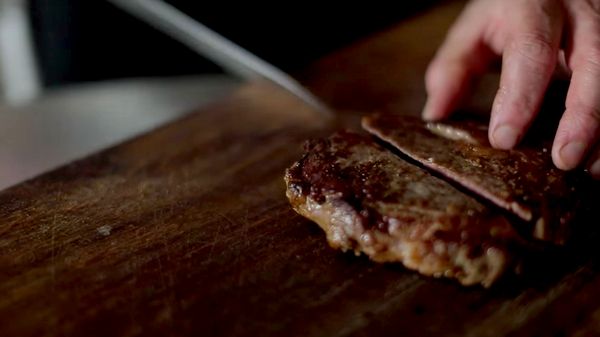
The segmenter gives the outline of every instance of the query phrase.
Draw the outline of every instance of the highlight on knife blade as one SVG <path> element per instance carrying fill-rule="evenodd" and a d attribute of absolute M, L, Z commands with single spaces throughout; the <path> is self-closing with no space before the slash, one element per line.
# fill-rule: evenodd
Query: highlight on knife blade
<path fill-rule="evenodd" d="M 285 89 L 327 117 L 333 117 L 331 110 L 319 99 L 289 75 L 271 64 L 265 61 L 219 34 L 162 0 L 108 0 L 115 5 L 137 17 L 217 64 L 231 74 L 248 80 L 265 79 L 270 81 Z"/>

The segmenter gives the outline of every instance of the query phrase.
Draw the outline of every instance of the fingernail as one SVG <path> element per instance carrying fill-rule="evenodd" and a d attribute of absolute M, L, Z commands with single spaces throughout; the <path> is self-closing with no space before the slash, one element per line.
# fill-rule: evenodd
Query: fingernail
<path fill-rule="evenodd" d="M 516 129 L 509 125 L 501 125 L 496 127 L 492 135 L 494 146 L 501 149 L 509 149 L 513 148 L 516 144 L 518 140 L 519 134 Z"/>
<path fill-rule="evenodd" d="M 600 158 L 597 158 L 594 163 L 590 166 L 589 171 L 592 176 L 597 179 L 599 179 L 600 177 Z"/>
<path fill-rule="evenodd" d="M 431 99 L 427 99 L 427 100 L 422 113 L 422 118 L 427 121 L 433 121 L 436 119 L 432 109 L 432 105 Z"/>
<path fill-rule="evenodd" d="M 566 169 L 571 169 L 577 166 L 583 157 L 585 153 L 586 147 L 583 143 L 575 141 L 567 144 L 560 149 L 559 154 L 561 160 Z"/>

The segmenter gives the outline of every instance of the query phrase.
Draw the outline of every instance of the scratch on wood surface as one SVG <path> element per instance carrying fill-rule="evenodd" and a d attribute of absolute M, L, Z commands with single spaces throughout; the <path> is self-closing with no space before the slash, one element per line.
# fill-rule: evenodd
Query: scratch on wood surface
<path fill-rule="evenodd" d="M 50 261 L 51 281 L 52 289 L 54 290 L 55 289 L 56 281 L 56 275 L 55 254 L 55 234 L 57 223 L 57 217 L 56 213 L 53 217 L 53 219 L 51 229 L 51 263 Z"/>
<path fill-rule="evenodd" d="M 390 294 L 384 298 L 381 302 L 371 309 L 371 314 L 375 317 L 382 313 L 393 310 L 393 308 L 401 305 L 406 297 L 424 285 L 425 283 L 418 275 L 413 275 L 403 279 L 393 287 Z M 333 336 L 346 336 L 363 328 L 369 324 L 369 320 L 364 317 L 364 315 L 357 315 L 352 319 L 348 320 L 348 324 L 344 325 L 343 328 L 336 332 Z"/>
<path fill-rule="evenodd" d="M 206 262 L 208 262 L 212 261 L 214 250 L 214 249 L 220 238 L 221 232 L 221 226 L 218 226 L 218 227 L 216 230 L 212 240 L 210 244 L 210 248 L 209 253 L 208 253 Z M 215 214 L 222 217 L 222 215 L 215 213 Z"/>
<path fill-rule="evenodd" d="M 127 305 L 127 313 L 131 327 L 138 327 L 138 321 L 136 316 L 137 310 L 135 303 L 137 299 L 137 293 L 139 289 L 137 285 L 137 276 L 134 271 L 136 267 L 132 266 L 131 260 L 127 260 L 125 263 L 125 268 L 127 271 L 127 273 L 131 275 L 130 279 L 125 282 L 125 287 L 129 290 L 125 292 L 127 293 L 130 300 L 126 301 Z"/>
<path fill-rule="evenodd" d="M 4 218 L 3 220 L 8 222 L 3 222 L 0 226 L 0 236 L 3 236 L 11 231 L 14 226 L 20 222 L 17 220 L 24 221 L 23 219 L 25 219 L 29 218 L 29 214 L 19 211 L 16 212 L 11 214 L 8 218 Z"/>
<path fill-rule="evenodd" d="M 167 281 L 166 280 L 166 275 L 163 269 L 162 261 L 160 251 L 157 254 L 157 259 L 159 272 L 160 278 L 163 288 L 163 289 L 167 289 L 168 287 L 169 286 Z"/>
<path fill-rule="evenodd" d="M 171 265 L 173 261 L 171 257 L 171 245 L 167 237 L 165 235 L 162 240 L 164 255 L 168 264 Z M 173 289 L 175 284 L 173 273 L 164 274 L 166 275 L 170 295 L 173 299 L 175 298 L 175 294 Z"/>
<path fill-rule="evenodd" d="M 251 245 L 251 240 L 246 239 L 248 238 L 249 229 L 251 225 L 248 220 L 248 210 L 246 207 L 245 211 L 246 211 L 243 221 L 242 225 L 242 238 L 244 238 L 243 245 L 248 249 Z M 237 278 L 236 283 L 238 286 L 242 286 L 244 282 L 244 273 L 240 271 L 243 269 L 241 267 L 240 270 L 237 274 Z M 241 260 L 241 256 L 243 253 L 236 255 L 235 261 L 235 265 L 239 265 L 242 264 Z M 228 217 L 225 218 L 229 219 Z M 232 222 L 231 220 L 228 221 Z"/>
<path fill-rule="evenodd" d="M 574 289 L 581 286 L 581 274 L 587 272 L 583 266 L 573 273 L 567 276 L 551 289 L 533 298 L 529 298 L 535 291 L 524 292 L 513 301 L 507 302 L 495 311 L 493 315 L 482 321 L 477 326 L 472 326 L 469 332 L 464 336 L 494 336 L 507 334 L 520 328 L 561 296 Z M 494 332 L 489 330 L 488 326 L 495 326 Z"/>

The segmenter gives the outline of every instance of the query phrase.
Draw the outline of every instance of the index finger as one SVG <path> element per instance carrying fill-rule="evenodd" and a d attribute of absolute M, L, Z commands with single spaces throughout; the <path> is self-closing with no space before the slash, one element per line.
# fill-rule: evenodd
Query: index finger
<path fill-rule="evenodd" d="M 425 81 L 428 98 L 422 113 L 425 120 L 437 120 L 448 116 L 457 107 L 461 100 L 468 92 L 472 79 L 484 71 L 495 55 L 484 43 L 483 38 L 485 21 L 479 13 L 481 4 L 477 1 L 469 6 L 452 26 L 442 45 L 429 65 L 426 74 Z"/>
<path fill-rule="evenodd" d="M 490 143 L 495 147 L 503 149 L 509 149 L 513 147 L 519 142 L 537 114 L 543 98 L 557 64 L 563 22 L 561 12 L 554 1 L 542 5 L 532 2 L 522 11 L 526 13 L 523 18 L 519 18 L 515 30 L 504 49 L 500 86 L 493 105 L 489 131 Z"/>

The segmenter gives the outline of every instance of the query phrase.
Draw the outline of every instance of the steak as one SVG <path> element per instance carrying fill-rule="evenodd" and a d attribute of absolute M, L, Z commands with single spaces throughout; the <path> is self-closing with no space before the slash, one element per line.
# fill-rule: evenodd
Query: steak
<path fill-rule="evenodd" d="M 508 271 L 514 271 L 519 264 L 518 253 L 524 246 L 524 242 L 505 217 L 457 189 L 448 183 L 405 161 L 379 144 L 370 136 L 346 131 L 337 133 L 326 139 L 313 140 L 306 143 L 304 156 L 286 171 L 285 178 L 287 189 L 286 194 L 296 212 L 317 223 L 325 232 L 330 246 L 346 251 L 353 251 L 357 254 L 364 253 L 376 262 L 400 262 L 405 266 L 426 275 L 455 278 L 464 285 L 482 284 L 487 287 Z"/>
<path fill-rule="evenodd" d="M 487 124 L 470 121 L 459 121 L 444 123 L 428 123 L 414 117 L 391 114 L 376 114 L 363 118 L 362 124 L 364 129 L 389 143 L 408 156 L 499 206 L 513 213 L 524 220 L 521 230 L 532 238 L 563 244 L 571 233 L 574 216 L 580 207 L 583 174 L 579 172 L 565 172 L 558 169 L 553 165 L 550 152 L 551 139 L 527 139 L 519 149 L 506 151 L 492 148 L 487 139 Z"/>

